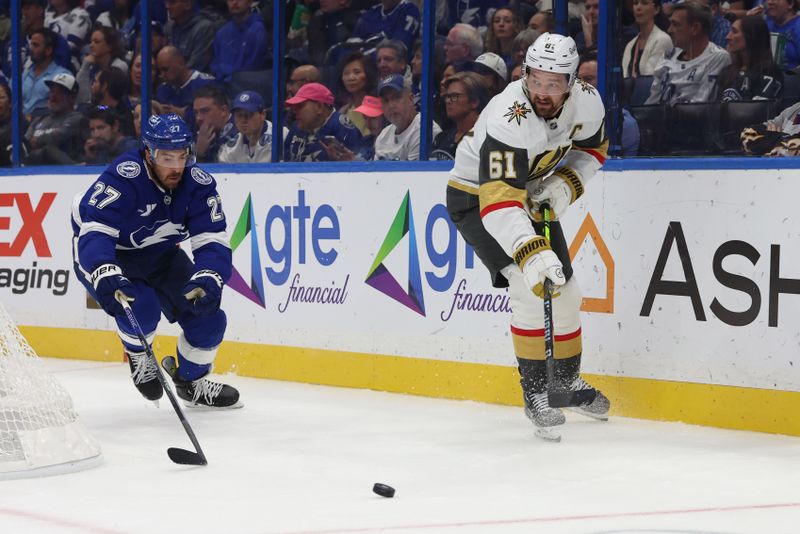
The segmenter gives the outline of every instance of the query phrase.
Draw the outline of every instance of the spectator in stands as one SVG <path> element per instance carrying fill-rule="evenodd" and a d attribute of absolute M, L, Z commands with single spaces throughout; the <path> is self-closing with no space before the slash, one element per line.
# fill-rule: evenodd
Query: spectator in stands
<path fill-rule="evenodd" d="M 186 119 L 187 111 L 191 117 L 191 109 L 193 94 L 199 88 L 212 82 L 214 77 L 190 68 L 179 49 L 170 45 L 163 48 L 157 56 L 156 60 L 158 71 L 163 82 L 158 87 L 156 91 L 156 99 L 162 106 L 165 113 L 175 113 Z"/>
<path fill-rule="evenodd" d="M 128 97 L 131 106 L 135 106 L 139 102 L 141 97 L 142 67 L 142 57 L 140 53 L 137 53 L 132 62 L 130 67 Z M 156 66 L 154 61 L 151 61 L 151 77 L 155 80 L 157 72 Z M 151 88 L 151 97 L 154 93 Z M 151 87 L 155 87 L 153 84 Z"/>
<path fill-rule="evenodd" d="M 734 21 L 727 37 L 727 49 L 731 57 L 731 64 L 720 73 L 719 92 L 721 101 L 746 100 L 766 100 L 779 99 L 783 92 L 784 75 L 779 66 L 774 62 L 770 45 L 770 34 L 764 19 L 759 16 L 748 16 Z"/>
<path fill-rule="evenodd" d="M 650 94 L 645 104 L 696 102 L 708 102 L 717 93 L 717 78 L 722 69 L 730 64 L 730 54 L 709 41 L 709 33 L 711 25 L 711 14 L 708 7 L 691 0 L 674 6 L 670 21 L 669 33 L 675 47 L 668 55 L 659 62 L 655 72 Z"/>
<path fill-rule="evenodd" d="M 394 74 L 381 80 L 378 86 L 378 93 L 381 99 L 385 117 L 390 123 L 379 135 L 375 143 L 375 160 L 419 160 L 420 146 L 420 124 L 421 118 L 414 105 L 410 86 L 402 75 Z M 441 128 L 435 121 L 432 126 L 433 139 L 441 132 Z"/>
<path fill-rule="evenodd" d="M 88 12 L 80 7 L 80 0 L 49 0 L 49 6 L 46 10 L 44 23 L 47 27 L 63 37 L 67 42 L 74 57 L 78 57 L 90 31 L 92 23 Z"/>
<path fill-rule="evenodd" d="M 102 26 L 90 34 L 91 38 L 89 46 L 90 53 L 86 55 L 76 76 L 80 89 L 78 96 L 78 103 L 90 102 L 91 96 L 90 89 L 95 79 L 96 74 L 101 70 L 106 70 L 113 67 L 119 70 L 127 76 L 128 66 L 123 59 L 124 53 L 120 36 L 118 31 L 109 27 Z"/>
<path fill-rule="evenodd" d="M 407 63 L 406 58 L 407 52 L 403 43 L 395 40 L 385 40 L 378 44 L 376 48 L 376 61 L 379 77 L 385 77 L 394 74 L 406 75 L 407 67 Z"/>
<path fill-rule="evenodd" d="M 575 36 L 575 40 L 579 54 L 591 49 L 597 47 L 597 43 L 599 18 L 599 0 L 585 0 L 585 10 L 580 19 L 581 27 L 581 31 Z"/>
<path fill-rule="evenodd" d="M 482 53 L 484 48 L 483 41 L 480 34 L 476 28 L 470 24 L 458 23 L 448 32 L 446 40 L 444 44 L 445 62 L 450 63 L 461 60 L 473 60 Z"/>
<path fill-rule="evenodd" d="M 488 27 L 485 40 L 485 51 L 494 53 L 500 56 L 507 63 L 512 62 L 512 52 L 513 40 L 522 29 L 522 25 L 515 11 L 507 7 L 503 7 L 496 10 L 492 16 L 491 24 Z"/>
<path fill-rule="evenodd" d="M 141 102 L 134 107 L 133 117 L 134 131 L 135 132 L 134 139 L 141 139 Z M 163 110 L 160 104 L 157 101 L 153 100 L 151 102 L 151 111 L 150 115 L 160 115 L 164 114 Z"/>
<path fill-rule="evenodd" d="M 328 51 L 341 43 L 345 43 L 352 35 L 360 16 L 360 11 L 351 7 L 350 0 L 320 0 L 319 9 L 315 12 L 308 25 L 308 49 L 312 61 L 318 64 L 337 64 L 339 57 L 326 58 Z"/>
<path fill-rule="evenodd" d="M 82 137 L 85 127 L 81 113 L 74 110 L 78 87 L 74 76 L 67 72 L 61 72 L 46 82 L 50 89 L 48 100 L 48 112 L 33 119 L 24 136 L 27 151 L 26 164 L 71 164 L 76 162 L 83 146 Z"/>
<path fill-rule="evenodd" d="M 795 69 L 800 63 L 800 17 L 797 16 L 798 4 L 798 0 L 770 0 L 765 3 L 766 11 L 766 20 L 769 32 L 783 34 L 786 40 L 782 67 L 787 70 Z"/>
<path fill-rule="evenodd" d="M 636 78 L 640 76 L 652 76 L 658 63 L 673 46 L 672 38 L 656 24 L 656 18 L 661 12 L 661 0 L 633 0 L 633 14 L 639 31 L 638 35 L 627 44 L 624 50 L 621 66 L 624 78 Z"/>
<path fill-rule="evenodd" d="M 486 52 L 474 60 L 473 71 L 481 76 L 484 84 L 489 94 L 490 99 L 501 92 L 506 88 L 508 81 L 508 70 L 506 64 L 500 56 L 490 52 Z"/>
<path fill-rule="evenodd" d="M 286 94 L 287 98 L 291 98 L 295 96 L 298 90 L 304 85 L 308 83 L 318 83 L 321 78 L 321 74 L 318 68 L 315 65 L 308 64 L 304 65 L 300 65 L 293 70 L 286 83 Z"/>
<path fill-rule="evenodd" d="M 127 76 L 118 69 L 112 68 L 101 70 L 94 79 L 91 89 L 91 100 L 94 105 L 107 107 L 116 113 L 125 134 L 128 135 L 133 135 L 132 120 L 132 109 L 126 95 L 128 83 Z"/>
<path fill-rule="evenodd" d="M 422 51 L 422 42 L 418 40 L 415 44 L 410 67 L 412 80 L 412 91 L 414 98 L 415 104 L 418 108 L 421 98 L 421 84 L 423 64 Z"/>
<path fill-rule="evenodd" d="M 553 33 L 555 30 L 555 20 L 552 11 L 548 10 L 542 10 L 533 15 L 529 20 L 528 24 L 528 28 L 540 32 L 540 34 L 545 33 Z"/>
<path fill-rule="evenodd" d="M 211 48 L 215 29 L 213 24 L 201 11 L 195 11 L 193 0 L 164 0 L 169 17 L 165 27 L 165 34 L 169 43 L 179 50 L 188 68 L 205 73 L 211 59 Z"/>
<path fill-rule="evenodd" d="M 719 46 L 725 49 L 727 42 L 727 36 L 730 31 L 731 23 L 728 19 L 723 16 L 720 0 L 701 0 L 702 3 L 708 6 L 712 13 L 712 23 L 710 35 L 710 41 Z"/>
<path fill-rule="evenodd" d="M 262 17 L 252 9 L 252 0 L 227 0 L 228 9 L 231 20 L 218 31 L 213 42 L 213 60 L 211 64 L 211 72 L 217 80 L 226 83 L 230 82 L 232 74 L 238 71 L 263 69 L 270 52 L 268 36 Z"/>
<path fill-rule="evenodd" d="M 168 44 L 163 25 L 157 21 L 153 20 L 151 26 L 151 52 L 154 58 L 162 48 Z M 136 53 L 141 53 L 141 36 L 137 34 L 135 40 L 135 45 L 134 49 Z"/>
<path fill-rule="evenodd" d="M 232 107 L 235 123 L 238 133 L 220 148 L 217 161 L 224 163 L 242 163 L 271 162 L 273 133 L 271 121 L 266 120 L 266 107 L 262 98 L 258 93 L 251 91 L 244 91 L 235 97 Z"/>
<path fill-rule="evenodd" d="M 487 91 L 482 77 L 472 72 L 461 72 L 448 79 L 445 85 L 446 92 L 445 97 L 447 117 L 453 122 L 454 126 L 443 131 L 435 137 L 432 149 L 432 156 L 438 159 L 454 159 L 457 146 L 460 141 L 473 127 L 480 113 L 488 102 L 490 97 Z"/>
<path fill-rule="evenodd" d="M 359 152 L 363 143 L 362 137 L 358 129 L 344 117 L 340 116 L 333 106 L 334 102 L 333 94 L 323 85 L 311 82 L 302 86 L 294 96 L 286 100 L 286 104 L 292 108 L 296 120 L 284 142 L 284 160 L 289 161 L 326 161 L 336 158 L 338 154 L 337 145 L 343 145 L 353 153 Z"/>
<path fill-rule="evenodd" d="M 513 82 L 518 80 L 521 79 L 522 64 L 518 64 L 513 67 L 510 77 L 510 82 Z"/>
<path fill-rule="evenodd" d="M 29 42 L 31 64 L 22 72 L 22 110 L 24 115 L 29 116 L 37 109 L 47 105 L 49 89 L 45 82 L 52 79 L 58 74 L 70 72 L 68 70 L 56 64 L 53 59 L 54 48 L 56 36 L 50 29 L 41 28 L 32 32 Z"/>
<path fill-rule="evenodd" d="M 0 167 L 10 166 L 11 162 L 12 135 L 11 120 L 11 92 L 8 84 L 2 83 L 0 86 Z"/>
<path fill-rule="evenodd" d="M 377 71 L 374 63 L 371 58 L 360 52 L 354 52 L 344 58 L 338 70 L 338 75 L 342 88 L 337 95 L 337 101 L 339 113 L 347 118 L 358 128 L 362 135 L 368 135 L 369 131 L 363 115 L 356 112 L 355 108 L 361 105 L 364 97 L 368 94 L 374 94 L 377 84 Z"/>
<path fill-rule="evenodd" d="M 353 35 L 365 41 L 379 41 L 383 39 L 396 40 L 402 42 L 405 47 L 404 61 L 410 60 L 409 53 L 415 40 L 419 37 L 420 19 L 420 12 L 416 5 L 406 0 L 381 0 L 380 4 L 373 6 L 362 14 L 354 30 Z"/>
<path fill-rule="evenodd" d="M 509 4 L 508 0 L 447 0 L 447 18 L 444 22 L 451 28 L 456 23 L 462 23 L 470 25 L 484 31 L 489 23 L 488 19 L 494 10 Z"/>
<path fill-rule="evenodd" d="M 22 16 L 20 42 L 20 65 L 26 66 L 30 54 L 29 45 L 29 40 L 34 30 L 45 28 L 44 23 L 46 0 L 21 0 L 21 12 Z M 54 33 L 55 39 L 53 59 L 56 64 L 68 70 L 73 70 L 72 56 L 70 48 L 66 41 L 61 35 Z M 12 57 L 10 34 L 3 44 L 2 71 L 10 78 Z"/>
<path fill-rule="evenodd" d="M 195 153 L 199 162 L 217 162 L 220 148 L 238 134 L 233 115 L 230 111 L 227 94 L 221 86 L 214 84 L 209 84 L 200 88 L 194 93 L 193 108 L 196 126 L 195 139 Z"/>
<path fill-rule="evenodd" d="M 638 155 L 640 140 L 640 132 L 637 121 L 624 106 L 622 109 L 622 137 L 621 141 L 623 156 L 630 157 Z M 597 51 L 590 51 L 582 54 L 577 75 L 579 81 L 597 88 L 598 80 L 597 74 L 598 68 Z"/>
<path fill-rule="evenodd" d="M 137 148 L 138 141 L 125 135 L 121 129 L 120 122 L 116 114 L 106 106 L 95 106 L 88 112 L 89 137 L 84 144 L 84 153 L 83 162 L 90 164 L 96 164 L 109 163 L 123 153 Z"/>
<path fill-rule="evenodd" d="M 371 156 L 364 159 L 371 159 L 374 155 L 374 141 L 387 124 L 383 112 L 382 103 L 380 98 L 375 96 L 366 95 L 360 106 L 355 109 L 355 111 L 362 114 L 365 118 L 366 123 L 368 127 L 369 133 L 365 140 L 365 145 L 369 145 Z"/>
<path fill-rule="evenodd" d="M 124 28 L 126 24 L 131 18 L 133 11 L 135 2 L 132 0 L 113 0 L 110 9 L 99 14 L 95 22 L 96 26 L 104 26 L 113 28 L 120 31 Z"/>
<path fill-rule="evenodd" d="M 785 156 L 800 156 L 800 101 L 783 110 L 780 114 L 764 123 L 745 128 L 741 133 L 740 138 L 742 145 L 745 154 L 752 155 Z"/>
<path fill-rule="evenodd" d="M 529 28 L 526 28 L 517 34 L 512 43 L 512 65 L 522 65 L 527 50 L 541 34 L 537 31 Z"/>

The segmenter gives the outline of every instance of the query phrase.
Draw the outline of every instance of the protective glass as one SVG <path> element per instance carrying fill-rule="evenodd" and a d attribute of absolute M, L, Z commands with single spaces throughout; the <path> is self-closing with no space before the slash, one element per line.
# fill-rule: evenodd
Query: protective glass
<path fill-rule="evenodd" d="M 190 149 L 175 150 L 156 149 L 152 155 L 156 165 L 163 167 L 178 169 L 183 169 L 189 164 L 191 164 L 192 157 Z"/>
<path fill-rule="evenodd" d="M 548 72 L 532 69 L 527 72 L 525 82 L 531 94 L 554 96 L 559 96 L 569 91 L 569 85 L 567 78 L 564 74 Z"/>

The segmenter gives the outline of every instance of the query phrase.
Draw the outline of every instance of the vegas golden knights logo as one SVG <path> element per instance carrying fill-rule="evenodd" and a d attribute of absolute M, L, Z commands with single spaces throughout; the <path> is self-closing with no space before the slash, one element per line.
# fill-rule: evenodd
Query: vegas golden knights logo
<path fill-rule="evenodd" d="M 565 156 L 572 145 L 564 145 L 552 150 L 542 152 L 533 159 L 529 167 L 529 174 L 528 178 L 532 180 L 541 178 L 548 175 L 558 164 Z"/>

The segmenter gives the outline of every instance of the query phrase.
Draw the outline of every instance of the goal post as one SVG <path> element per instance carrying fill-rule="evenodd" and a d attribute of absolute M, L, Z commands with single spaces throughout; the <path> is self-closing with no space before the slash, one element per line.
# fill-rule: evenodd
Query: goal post
<path fill-rule="evenodd" d="M 99 445 L 79 421 L 70 396 L 60 384 L 45 368 L 43 363 L 22 335 L 1 303 L 0 306 L 0 479 L 34 477 L 70 472 L 88 468 L 102 463 L 102 456 Z"/>

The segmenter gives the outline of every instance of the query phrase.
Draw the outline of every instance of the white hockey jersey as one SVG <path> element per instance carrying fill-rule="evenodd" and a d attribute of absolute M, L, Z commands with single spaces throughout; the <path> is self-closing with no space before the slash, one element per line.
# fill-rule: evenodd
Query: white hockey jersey
<path fill-rule="evenodd" d="M 510 257 L 524 244 L 536 237 L 528 212 L 528 194 L 546 177 L 556 173 L 571 186 L 574 202 L 583 192 L 584 185 L 602 165 L 607 157 L 608 141 L 604 131 L 604 106 L 596 88 L 577 79 L 558 116 L 548 120 L 536 115 L 528 98 L 523 91 L 523 80 L 517 80 L 492 99 L 479 117 L 473 129 L 459 142 L 449 185 L 459 190 L 479 196 L 481 220 L 486 229 Z"/>
<path fill-rule="evenodd" d="M 89 32 L 91 28 L 91 19 L 89 13 L 80 7 L 76 7 L 58 16 L 52 8 L 46 8 L 45 15 L 44 25 L 56 33 L 62 36 L 68 43 L 73 55 L 79 55 L 81 48 L 88 42 Z"/>
<path fill-rule="evenodd" d="M 217 161 L 221 163 L 254 163 L 258 162 L 265 163 L 271 162 L 272 148 L 272 125 L 270 121 L 265 121 L 265 125 L 263 129 L 260 137 L 255 145 L 250 145 L 246 136 L 241 132 L 220 147 Z M 288 134 L 288 129 L 284 128 L 283 133 L 284 140 Z"/>
<path fill-rule="evenodd" d="M 721 71 L 730 64 L 730 54 L 725 50 L 710 41 L 704 52 L 692 60 L 686 61 L 678 59 L 683 51 L 679 48 L 672 49 L 658 65 L 655 70 L 650 94 L 645 104 L 669 104 L 699 102 L 707 102 L 713 99 L 717 90 L 717 79 Z"/>

